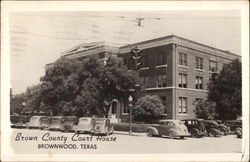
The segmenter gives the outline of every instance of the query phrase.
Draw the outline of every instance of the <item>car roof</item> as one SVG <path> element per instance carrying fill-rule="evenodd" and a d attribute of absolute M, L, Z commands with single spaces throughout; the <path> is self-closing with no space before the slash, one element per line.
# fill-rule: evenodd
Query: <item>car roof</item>
<path fill-rule="evenodd" d="M 62 118 L 64 116 L 52 116 L 52 118 Z"/>
<path fill-rule="evenodd" d="M 92 119 L 92 117 L 81 117 L 78 119 Z"/>

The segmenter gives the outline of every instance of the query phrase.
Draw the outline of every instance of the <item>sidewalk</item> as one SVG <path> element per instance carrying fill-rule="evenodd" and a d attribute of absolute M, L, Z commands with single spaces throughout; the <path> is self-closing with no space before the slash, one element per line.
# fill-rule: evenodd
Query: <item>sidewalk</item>
<path fill-rule="evenodd" d="M 140 133 L 132 132 L 132 135 L 130 136 L 147 136 L 147 133 Z M 129 135 L 129 132 L 121 131 L 114 131 L 114 134 L 127 135 Z"/>

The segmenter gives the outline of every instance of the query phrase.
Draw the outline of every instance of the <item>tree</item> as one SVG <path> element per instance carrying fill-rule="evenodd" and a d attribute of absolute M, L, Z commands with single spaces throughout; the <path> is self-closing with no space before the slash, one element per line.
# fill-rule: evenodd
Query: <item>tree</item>
<path fill-rule="evenodd" d="M 217 118 L 223 120 L 227 120 L 236 119 L 237 117 L 242 115 L 242 103 L 241 86 L 242 88 L 241 80 L 242 82 L 241 62 L 237 59 L 230 63 L 223 66 L 222 70 L 219 74 L 215 74 L 212 76 L 212 80 L 209 82 L 208 87 L 208 96 L 207 100 L 196 107 L 197 113 L 201 116 L 206 117 L 211 116 L 211 112 L 214 108 L 215 106 L 215 113 L 218 114 Z"/>
<path fill-rule="evenodd" d="M 17 113 L 19 113 L 23 111 L 24 107 L 23 103 L 26 102 L 26 98 L 25 93 L 19 93 L 21 94 L 17 94 L 15 95 L 11 94 L 10 103 L 10 114 Z"/>
<path fill-rule="evenodd" d="M 90 56 L 79 60 L 70 60 L 64 57 L 61 58 L 54 63 L 53 67 L 47 69 L 45 76 L 41 78 L 42 84 L 41 90 L 43 107 L 52 109 L 54 115 L 63 114 L 76 114 L 79 116 L 88 116 L 97 115 L 102 117 L 104 116 L 108 116 L 109 109 L 114 99 L 121 99 L 119 100 L 127 99 L 130 93 L 128 89 L 134 88 L 139 80 L 138 72 L 128 71 L 121 58 L 112 56 L 108 57 L 106 64 L 103 64 L 99 58 L 95 56 Z M 137 96 L 138 93 L 134 95 Z"/>
<path fill-rule="evenodd" d="M 133 111 L 134 119 L 137 121 L 142 122 L 151 123 L 156 120 L 161 118 L 163 113 L 164 113 L 164 106 L 163 106 L 161 101 L 159 97 L 155 95 L 151 96 L 152 95 L 146 95 L 143 97 L 139 98 L 137 102 L 135 103 L 135 107 Z"/>
<path fill-rule="evenodd" d="M 219 115 L 215 112 L 216 108 L 216 104 L 213 102 L 206 99 L 204 100 L 200 100 L 195 102 L 194 104 L 196 108 L 194 111 L 196 115 L 197 118 L 206 119 L 206 120 L 211 119 L 216 119 L 218 116 Z"/>
<path fill-rule="evenodd" d="M 114 99 L 117 99 L 121 101 L 126 100 L 128 100 L 129 95 L 131 95 L 130 89 L 134 89 L 137 87 L 135 87 L 139 82 L 140 81 L 138 73 L 135 71 L 128 71 L 127 67 L 124 64 L 122 58 L 114 57 L 109 57 L 106 65 L 101 71 L 99 79 L 101 87 L 100 90 L 100 95 L 101 93 L 100 99 L 102 100 L 101 103 L 103 109 L 102 109 L 106 117 L 108 115 L 109 109 Z M 142 90 L 137 88 L 137 90 L 133 95 L 134 99 L 136 100 L 137 96 L 138 97 Z"/>

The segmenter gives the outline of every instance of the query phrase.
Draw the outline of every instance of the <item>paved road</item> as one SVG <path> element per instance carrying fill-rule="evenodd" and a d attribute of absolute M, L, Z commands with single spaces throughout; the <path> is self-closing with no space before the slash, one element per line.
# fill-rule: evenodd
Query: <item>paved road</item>
<path fill-rule="evenodd" d="M 63 133 L 59 132 L 43 130 L 14 129 L 13 130 L 11 145 L 15 150 L 19 154 L 29 153 L 36 154 L 54 154 L 52 153 L 63 154 L 67 153 L 74 154 L 94 154 L 98 153 L 107 154 L 139 154 L 141 153 L 148 154 L 185 153 L 241 153 L 241 144 L 242 140 L 233 135 L 224 136 L 219 138 L 210 137 L 206 137 L 197 139 L 195 138 L 175 139 L 173 140 L 166 137 L 147 137 L 146 134 L 134 134 L 133 136 L 129 136 L 124 133 L 116 133 L 112 135 L 107 137 L 91 136 L 87 134 L 74 135 L 74 133 Z M 64 149 L 60 148 L 55 147 L 64 147 Z"/>

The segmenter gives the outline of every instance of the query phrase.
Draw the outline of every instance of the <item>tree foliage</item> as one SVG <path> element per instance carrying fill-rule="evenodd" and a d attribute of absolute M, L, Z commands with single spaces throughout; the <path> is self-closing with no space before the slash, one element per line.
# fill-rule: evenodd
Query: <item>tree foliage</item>
<path fill-rule="evenodd" d="M 111 105 L 114 99 L 118 99 L 120 100 L 127 99 L 129 95 L 129 89 L 134 88 L 135 85 L 139 80 L 138 74 L 133 71 L 128 71 L 121 58 L 111 56 L 106 60 L 106 64 L 103 64 L 101 60 L 94 56 L 90 56 L 81 60 L 70 60 L 64 57 L 61 58 L 54 63 L 53 67 L 47 69 L 45 76 L 41 78 L 42 84 L 41 92 L 42 96 L 42 107 L 44 107 L 52 110 L 54 115 L 64 115 L 75 114 L 79 116 L 90 116 L 94 115 L 101 116 L 107 116 Z"/>
<path fill-rule="evenodd" d="M 219 119 L 223 120 L 227 120 L 236 119 L 237 117 L 242 115 L 242 97 L 241 93 L 242 85 L 242 79 L 241 62 L 237 59 L 230 63 L 223 66 L 223 67 L 219 74 L 215 74 L 212 76 L 212 80 L 209 82 L 208 87 L 208 96 L 207 100 L 204 101 L 197 105 L 196 106 L 196 114 L 198 117 L 202 117 L 207 118 L 212 116 Z"/>
<path fill-rule="evenodd" d="M 133 111 L 134 118 L 136 121 L 150 123 L 154 122 L 156 120 L 161 118 L 163 113 L 164 113 L 164 107 L 159 97 L 155 95 L 146 95 L 143 97 L 139 98 L 137 102 L 135 103 L 135 107 Z"/>
<path fill-rule="evenodd" d="M 204 100 L 200 100 L 194 103 L 194 104 L 196 108 L 194 111 L 196 115 L 197 118 L 205 119 L 207 120 L 211 119 L 215 119 L 219 116 L 218 115 L 215 110 L 216 110 L 216 103 L 208 100 L 206 99 Z"/>

